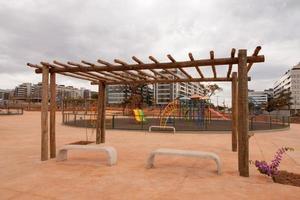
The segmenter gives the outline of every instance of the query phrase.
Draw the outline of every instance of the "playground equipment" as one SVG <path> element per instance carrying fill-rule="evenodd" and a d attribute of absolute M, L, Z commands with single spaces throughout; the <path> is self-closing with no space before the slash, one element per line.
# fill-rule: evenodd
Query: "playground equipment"
<path fill-rule="evenodd" d="M 229 118 L 225 116 L 221 113 L 211 108 L 208 109 L 210 113 L 212 113 L 223 120 L 231 120 Z"/>
<path fill-rule="evenodd" d="M 133 109 L 134 116 L 136 121 L 139 122 L 146 122 L 146 121 L 143 110 L 139 109 Z"/>
<path fill-rule="evenodd" d="M 203 126 L 205 120 L 211 115 L 207 114 L 205 114 L 210 112 L 210 110 L 206 111 L 206 107 L 208 107 L 208 102 L 209 102 L 208 98 L 199 96 L 192 96 L 191 98 L 187 97 L 182 97 L 175 100 L 169 103 L 162 112 L 161 114 L 160 121 L 160 126 L 166 126 L 168 122 L 171 118 L 173 115 L 174 120 L 177 118 L 183 118 L 186 120 L 192 120 L 197 121 L 199 126 Z"/>

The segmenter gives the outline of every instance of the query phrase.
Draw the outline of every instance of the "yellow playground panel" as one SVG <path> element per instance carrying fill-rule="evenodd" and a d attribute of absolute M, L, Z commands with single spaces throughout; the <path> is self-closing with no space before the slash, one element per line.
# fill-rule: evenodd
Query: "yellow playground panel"
<path fill-rule="evenodd" d="M 135 118 L 136 121 L 139 122 L 145 122 L 146 121 L 143 110 L 139 109 L 133 109 L 134 114 Z"/>

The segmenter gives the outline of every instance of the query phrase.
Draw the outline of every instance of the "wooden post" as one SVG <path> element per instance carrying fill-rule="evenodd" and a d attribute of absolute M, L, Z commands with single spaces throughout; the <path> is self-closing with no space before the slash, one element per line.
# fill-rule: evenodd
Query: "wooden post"
<path fill-rule="evenodd" d="M 238 158 L 239 170 L 240 176 L 249 177 L 249 153 L 248 132 L 249 128 L 248 119 L 248 93 L 247 62 L 247 50 L 243 49 L 241 49 L 238 53 Z"/>
<path fill-rule="evenodd" d="M 48 91 L 49 73 L 49 69 L 45 66 L 43 66 L 42 71 L 42 95 L 41 114 L 41 160 L 43 161 L 48 160 Z"/>
<path fill-rule="evenodd" d="M 105 143 L 105 118 L 106 102 L 106 87 L 105 83 L 102 83 L 102 94 L 103 92 L 102 97 L 102 103 L 103 101 L 102 108 L 102 112 L 101 127 L 101 143 Z"/>
<path fill-rule="evenodd" d="M 105 99 L 105 84 L 102 82 L 100 82 L 98 86 L 98 95 L 97 116 L 96 133 L 96 144 L 98 144 L 102 143 L 102 139 L 106 136 L 103 134 L 105 134 L 103 130 L 105 129 L 104 121 L 105 119 Z"/>
<path fill-rule="evenodd" d="M 51 92 L 50 101 L 50 158 L 55 158 L 56 156 L 56 141 L 55 137 L 56 133 L 55 132 L 56 110 L 56 74 L 54 73 L 50 73 L 50 94 Z"/>
<path fill-rule="evenodd" d="M 237 105 L 238 107 L 237 96 L 237 74 L 238 73 L 234 72 L 232 74 L 232 151 L 235 152 L 237 151 L 237 126 L 238 110 Z"/>

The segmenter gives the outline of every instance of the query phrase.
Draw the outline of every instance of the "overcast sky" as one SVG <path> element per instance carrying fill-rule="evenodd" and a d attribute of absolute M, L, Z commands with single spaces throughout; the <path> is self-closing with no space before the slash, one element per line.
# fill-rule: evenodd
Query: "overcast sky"
<path fill-rule="evenodd" d="M 195 58 L 209 58 L 209 50 L 215 50 L 215 57 L 225 57 L 230 55 L 231 48 L 247 48 L 250 55 L 257 45 L 262 46 L 261 54 L 265 55 L 266 61 L 262 64 L 255 64 L 250 73 L 252 80 L 249 85 L 250 89 L 262 90 L 271 87 L 276 79 L 292 66 L 297 64 L 300 60 L 300 0 L 254 0 L 250 1 L 232 0 L 209 1 L 191 0 L 137 0 L 131 1 L 121 0 L 117 1 L 109 0 L 94 1 L 84 0 L 55 1 L 23 0 L 0 0 L 0 89 L 12 88 L 23 82 L 31 82 L 35 83 L 41 80 L 41 75 L 34 74 L 32 69 L 26 66 L 27 62 L 36 63 L 55 60 L 66 61 L 77 61 L 84 60 L 95 61 L 99 58 L 109 61 L 118 58 L 131 63 L 130 57 L 134 55 L 146 62 L 149 54 L 162 61 L 167 61 L 166 55 L 171 54 L 177 60 L 187 60 L 189 51 L 193 53 Z M 59 76 L 58 83 L 97 90 L 87 82 Z M 218 94 L 220 103 L 225 98 L 228 104 L 230 100 L 230 83 L 219 84 L 224 88 L 223 92 Z M 211 70 L 206 69 L 205 74 L 210 76 Z M 218 70 L 219 74 L 226 74 L 225 70 Z"/>

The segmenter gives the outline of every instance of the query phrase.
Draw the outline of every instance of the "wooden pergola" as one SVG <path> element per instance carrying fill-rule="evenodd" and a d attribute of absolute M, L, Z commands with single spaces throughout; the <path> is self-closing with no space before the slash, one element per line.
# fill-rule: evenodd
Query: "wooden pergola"
<path fill-rule="evenodd" d="M 249 137 L 248 133 L 249 129 L 248 120 L 248 82 L 250 79 L 248 73 L 254 63 L 264 62 L 264 55 L 258 55 L 261 48 L 258 45 L 251 56 L 247 56 L 247 49 L 238 49 L 238 56 L 235 56 L 236 50 L 232 49 L 230 57 L 224 58 L 215 58 L 213 51 L 210 51 L 210 59 L 195 59 L 191 52 L 188 55 L 190 60 L 184 61 L 176 61 L 171 55 L 167 55 L 169 62 L 160 62 L 152 56 L 148 56 L 151 62 L 145 63 L 136 57 L 132 57 L 134 64 L 127 63 L 118 59 L 114 59 L 114 63 L 110 63 L 99 59 L 94 63 L 82 60 L 80 63 L 70 62 L 63 63 L 58 61 L 53 61 L 52 63 L 44 62 L 40 62 L 40 64 L 35 64 L 27 63 L 28 66 L 35 68 L 35 73 L 42 73 L 42 96 L 41 119 L 41 161 L 48 160 L 48 107 L 49 73 L 50 75 L 50 140 L 50 158 L 56 158 L 55 123 L 56 101 L 56 74 L 60 74 L 71 77 L 86 80 L 98 85 L 98 100 L 96 132 L 96 144 L 105 143 L 105 105 L 106 85 L 146 84 L 165 83 L 188 82 L 231 82 L 232 86 L 232 151 L 238 151 L 238 166 L 240 175 L 249 177 L 249 148 L 248 144 Z M 210 66 L 212 71 L 213 77 L 205 77 L 201 70 L 202 66 Z M 215 68 L 224 66 L 228 68 L 226 76 L 218 76 Z M 188 73 L 188 68 L 195 68 L 198 73 L 196 77 Z M 233 65 L 238 65 L 238 72 L 232 72 Z M 178 70 L 182 72 L 182 76 L 174 73 L 174 69 Z"/>

